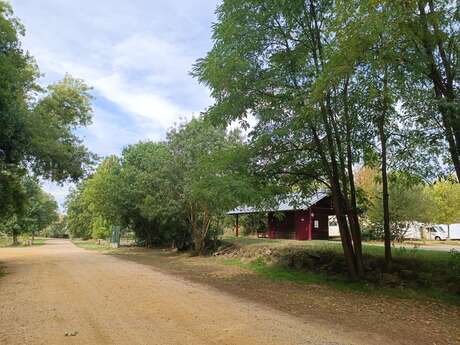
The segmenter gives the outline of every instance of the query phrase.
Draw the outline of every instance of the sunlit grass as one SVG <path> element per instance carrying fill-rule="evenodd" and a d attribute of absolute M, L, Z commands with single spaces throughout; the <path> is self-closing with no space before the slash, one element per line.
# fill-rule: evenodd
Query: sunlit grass
<path fill-rule="evenodd" d="M 76 245 L 78 247 L 89 250 L 100 251 L 107 251 L 111 249 L 111 248 L 108 244 L 102 243 L 98 243 L 93 241 L 73 240 L 72 239 L 72 243 Z"/>

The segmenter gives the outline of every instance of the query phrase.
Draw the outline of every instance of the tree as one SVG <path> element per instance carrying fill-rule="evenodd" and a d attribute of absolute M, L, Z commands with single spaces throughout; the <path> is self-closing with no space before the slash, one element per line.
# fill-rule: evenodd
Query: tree
<path fill-rule="evenodd" d="M 341 20 L 347 41 L 355 40 L 355 49 L 349 56 L 352 60 L 367 55 L 374 42 L 383 39 L 386 45 L 386 52 L 395 53 L 393 61 L 387 61 L 404 73 L 404 77 L 401 81 L 401 113 L 409 118 L 407 124 L 414 129 L 418 129 L 418 135 L 425 137 L 424 143 L 444 148 L 446 144 L 449 158 L 448 163 L 453 165 L 458 181 L 460 176 L 460 136 L 459 93 L 458 54 L 459 28 L 458 24 L 459 14 L 457 1 L 443 0 L 413 0 L 401 2 L 388 0 L 367 1 L 344 0 L 337 2 L 338 11 L 342 13 Z M 369 41 L 373 33 L 379 34 Z"/>
<path fill-rule="evenodd" d="M 459 88 L 460 82 L 458 70 L 459 58 L 459 11 L 457 1 L 443 0 L 414 0 L 402 2 L 384 1 L 387 11 L 399 14 L 395 23 L 404 44 L 403 57 L 404 64 L 411 77 L 407 79 L 411 86 L 415 86 L 424 92 L 425 98 L 434 102 L 437 111 L 426 114 L 415 114 L 414 118 L 421 117 L 434 117 L 447 142 L 451 160 L 454 166 L 458 182 L 460 179 L 460 117 Z M 423 119 L 418 121 L 427 121 Z M 431 84 L 430 88 L 427 83 Z"/>
<path fill-rule="evenodd" d="M 413 77 L 401 61 L 401 56 L 408 52 L 399 24 L 401 23 L 401 12 L 396 11 L 391 1 L 363 1 L 345 0 L 336 2 L 331 15 L 334 19 L 333 32 L 336 44 L 326 69 L 325 78 L 333 81 L 345 78 L 350 84 L 359 83 L 358 91 L 354 100 L 366 115 L 357 118 L 371 125 L 362 138 L 368 141 L 368 146 L 364 152 L 364 164 L 372 166 L 380 165 L 382 194 L 381 198 L 385 248 L 385 259 L 387 270 L 391 269 L 391 222 L 389 182 L 388 177 L 391 172 L 402 171 L 427 178 L 442 171 L 435 157 L 443 153 L 444 145 L 439 143 L 437 134 L 425 123 L 414 122 L 414 113 L 420 119 L 423 113 L 425 118 L 433 117 L 425 110 L 420 112 L 421 107 L 413 107 L 417 104 L 426 103 L 426 97 L 413 92 Z M 377 162 L 372 151 L 379 152 L 379 161 Z"/>
<path fill-rule="evenodd" d="M 172 164 L 174 159 L 166 143 L 141 142 L 124 148 L 121 160 L 120 189 L 122 196 L 119 209 L 123 224 L 132 228 L 136 235 L 137 239 L 149 247 L 156 245 L 172 244 L 181 249 L 186 248 L 189 241 L 189 232 L 186 225 L 185 211 L 182 207 L 180 191 L 182 181 L 177 177 L 181 170 L 172 170 Z"/>
<path fill-rule="evenodd" d="M 47 193 L 43 191 L 40 185 L 34 177 L 26 176 L 21 179 L 21 184 L 24 202 L 21 206 L 21 209 L 16 212 L 10 217 L 3 220 L 3 226 L 12 236 L 14 245 L 18 245 L 18 236 L 21 234 L 30 234 L 33 242 L 36 233 L 44 229 L 52 223 L 57 220 L 58 216 L 57 209 L 57 204 L 53 197 Z"/>
<path fill-rule="evenodd" d="M 119 225 L 121 222 L 121 215 L 119 206 L 119 198 L 121 197 L 119 185 L 120 164 L 119 159 L 115 156 L 109 156 L 102 161 L 94 173 L 81 183 L 69 196 L 67 200 L 68 222 L 69 232 L 75 237 L 92 238 L 106 238 L 110 235 L 111 225 Z"/>
<path fill-rule="evenodd" d="M 342 245 L 350 274 L 354 278 L 363 274 L 361 235 L 356 204 L 356 194 L 352 167 L 359 158 L 358 150 L 360 146 L 359 133 L 366 130 L 364 124 L 356 121 L 349 107 L 352 98 L 347 91 L 347 78 L 329 78 L 325 73 L 335 48 L 335 39 L 332 30 L 333 3 L 329 1 L 257 1 L 227 0 L 217 9 L 218 19 L 213 32 L 214 46 L 205 58 L 198 60 L 192 73 L 203 83 L 210 87 L 216 102 L 207 112 L 208 117 L 220 122 L 229 123 L 234 120 L 244 120 L 250 112 L 257 117 L 258 123 L 251 136 L 252 142 L 258 153 L 254 160 L 259 169 L 270 180 L 277 180 L 289 190 L 296 187 L 306 196 L 319 186 L 327 186 L 331 191 L 342 240 Z"/>
<path fill-rule="evenodd" d="M 68 235 L 67 228 L 67 218 L 64 214 L 60 214 L 57 220 L 52 223 L 43 230 L 41 232 L 41 236 L 52 238 L 63 238 L 67 236 Z"/>
<path fill-rule="evenodd" d="M 431 209 L 431 223 L 447 224 L 448 228 L 448 238 L 450 238 L 450 224 L 459 223 L 460 221 L 460 184 L 450 180 L 441 180 L 436 182 L 431 186 L 426 191 L 432 201 Z"/>
<path fill-rule="evenodd" d="M 76 189 L 71 190 L 66 199 L 67 219 L 67 226 L 69 234 L 72 238 L 79 238 L 86 239 L 91 238 L 92 223 L 93 215 L 91 212 L 89 201 L 84 197 L 85 179 L 74 188 Z"/>
<path fill-rule="evenodd" d="M 431 199 L 425 192 L 426 186 L 417 179 L 403 172 L 390 172 L 388 180 L 388 185 L 389 201 L 388 208 L 391 215 L 389 226 L 390 232 L 390 243 L 395 240 L 402 241 L 407 231 L 408 225 L 414 222 L 431 222 L 431 214 L 432 204 Z M 363 205 L 364 213 L 372 227 L 373 237 L 380 239 L 384 238 L 383 212 L 384 214 L 381 189 L 382 180 L 378 173 L 375 169 L 367 168 L 363 168 L 358 173 L 357 181 L 359 188 L 363 191 L 365 196 Z"/>
<path fill-rule="evenodd" d="M 212 228 L 217 226 L 220 218 L 225 212 L 250 199 L 253 193 L 253 185 L 251 179 L 242 168 L 245 162 L 243 145 L 239 132 L 226 133 L 225 127 L 215 127 L 210 122 L 200 118 L 195 119 L 172 130 L 168 134 L 168 145 L 173 156 L 172 169 L 178 176 L 180 201 L 185 210 L 188 223 L 191 228 L 195 254 L 202 254 L 205 248 L 205 242 Z"/>
<path fill-rule="evenodd" d="M 59 182 L 70 180 L 76 181 L 83 176 L 95 159 L 83 145 L 74 132 L 79 127 L 88 125 L 91 121 L 91 103 L 90 88 L 82 81 L 67 75 L 63 80 L 44 89 L 37 83 L 40 73 L 33 59 L 21 46 L 20 39 L 25 33 L 24 27 L 14 15 L 11 6 L 4 1 L 0 1 L 0 71 L 0 125 L 0 217 L 8 217 L 15 213 L 25 200 L 15 197 L 20 188 L 21 178 L 31 171 L 36 175 Z"/>

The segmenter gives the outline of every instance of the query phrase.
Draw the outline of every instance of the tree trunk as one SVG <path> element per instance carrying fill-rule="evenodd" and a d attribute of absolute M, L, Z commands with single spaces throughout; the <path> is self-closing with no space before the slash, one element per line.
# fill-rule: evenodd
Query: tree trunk
<path fill-rule="evenodd" d="M 13 245 L 15 246 L 19 244 L 18 241 L 18 235 L 17 230 L 13 228 L 12 237 L 13 235 Z"/>
<path fill-rule="evenodd" d="M 342 192 L 340 186 L 340 180 L 335 160 L 335 151 L 333 148 L 332 138 L 328 137 L 328 154 L 331 158 L 331 163 L 329 163 L 324 149 L 315 128 L 312 126 L 311 128 L 316 146 L 317 146 L 318 152 L 325 167 L 326 167 L 327 173 L 331 187 L 332 197 L 340 234 L 342 246 L 347 265 L 348 271 L 351 278 L 355 280 L 358 278 L 359 274 L 356 263 L 356 258 L 351 236 L 346 216 L 346 208 Z"/>
<path fill-rule="evenodd" d="M 355 252 L 350 235 L 350 231 L 346 217 L 343 202 L 337 191 L 332 193 L 333 202 L 338 224 L 339 230 L 341 237 L 341 242 L 349 273 L 351 278 L 355 281 L 360 275 L 357 266 Z"/>
<path fill-rule="evenodd" d="M 447 239 L 450 239 L 450 224 L 447 224 Z"/>
<path fill-rule="evenodd" d="M 387 271 L 391 270 L 392 261 L 391 244 L 390 218 L 389 203 L 388 183 L 387 170 L 387 157 L 386 138 L 384 126 L 384 116 L 379 120 L 379 133 L 381 144 L 381 166 L 382 188 L 383 217 L 384 236 L 385 256 L 385 263 Z"/>
<path fill-rule="evenodd" d="M 356 197 L 356 189 L 354 181 L 353 164 L 352 137 L 352 125 L 348 110 L 348 86 L 349 80 L 347 76 L 345 81 L 344 90 L 344 115 L 346 127 L 346 156 L 348 177 L 348 181 L 350 189 L 350 198 L 349 203 L 351 204 L 347 206 L 349 213 L 350 228 L 352 233 L 355 252 L 358 272 L 359 275 L 364 275 L 364 268 L 362 254 L 362 238 L 358 215 L 358 211 Z"/>

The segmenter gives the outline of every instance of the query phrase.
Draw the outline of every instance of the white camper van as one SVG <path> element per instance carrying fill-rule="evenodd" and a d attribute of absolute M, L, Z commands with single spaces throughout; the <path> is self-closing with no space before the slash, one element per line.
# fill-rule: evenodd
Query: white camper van
<path fill-rule="evenodd" d="M 444 224 L 438 224 L 437 226 L 441 228 L 445 232 L 446 238 L 446 240 L 449 236 L 449 239 L 455 240 L 459 240 L 460 238 L 460 223 L 455 223 L 457 224 L 452 224 L 448 225 Z M 450 236 L 447 235 L 451 234 L 450 235 Z"/>
<path fill-rule="evenodd" d="M 446 240 L 448 237 L 447 231 L 444 230 L 442 226 L 438 225 L 431 225 L 433 226 L 428 226 L 426 229 L 427 235 L 427 239 L 432 240 Z"/>

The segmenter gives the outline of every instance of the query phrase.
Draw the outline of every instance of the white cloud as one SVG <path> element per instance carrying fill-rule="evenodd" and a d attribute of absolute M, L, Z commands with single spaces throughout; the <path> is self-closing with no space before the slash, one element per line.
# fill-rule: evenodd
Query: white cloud
<path fill-rule="evenodd" d="M 12 3 L 16 13 L 27 29 L 24 45 L 36 59 L 41 71 L 45 73 L 44 84 L 61 79 L 66 72 L 83 79 L 94 88 L 96 99 L 93 125 L 81 132 L 84 136 L 86 145 L 94 152 L 103 155 L 120 152 L 123 146 L 145 139 L 157 140 L 162 138 L 168 128 L 181 119 L 196 115 L 211 103 L 208 90 L 198 84 L 189 74 L 193 62 L 204 55 L 210 46 L 210 29 L 217 0 L 204 0 L 189 2 L 178 0 L 138 0 L 134 3 L 120 0 L 84 0 L 76 1 L 54 0 L 13 0 Z M 47 184 L 46 188 L 62 202 L 68 188 Z"/>
<path fill-rule="evenodd" d="M 186 114 L 188 110 L 182 109 L 164 97 L 136 85 L 132 85 L 119 74 L 112 74 L 105 77 L 99 78 L 92 80 L 92 84 L 103 96 L 119 106 L 124 111 L 136 116 L 152 120 L 154 125 L 159 125 L 166 129 L 176 120 L 182 115 Z"/>

